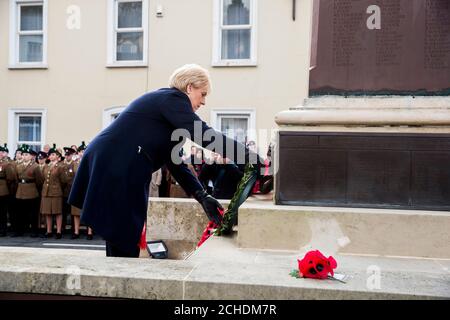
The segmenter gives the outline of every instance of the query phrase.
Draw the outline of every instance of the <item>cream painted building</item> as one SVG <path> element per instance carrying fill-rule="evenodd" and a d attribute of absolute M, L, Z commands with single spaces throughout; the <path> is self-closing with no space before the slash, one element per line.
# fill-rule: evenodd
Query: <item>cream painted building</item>
<path fill-rule="evenodd" d="M 297 105 L 308 95 L 308 75 L 309 67 L 312 1 L 245 0 L 0 0 L 0 143 L 7 142 L 11 152 L 20 143 L 30 143 L 39 149 L 46 143 L 55 143 L 60 147 L 91 140 L 101 129 L 108 125 L 121 110 L 134 99 L 146 92 L 166 86 L 171 72 L 185 63 L 197 63 L 207 68 L 212 76 L 213 90 L 205 105 L 199 112 L 200 117 L 219 130 L 235 129 L 238 139 L 257 140 L 261 153 L 265 152 L 270 136 L 270 131 L 276 127 L 274 118 L 277 113 L 291 106 Z M 267 137 L 256 135 L 258 129 L 268 130 Z"/>

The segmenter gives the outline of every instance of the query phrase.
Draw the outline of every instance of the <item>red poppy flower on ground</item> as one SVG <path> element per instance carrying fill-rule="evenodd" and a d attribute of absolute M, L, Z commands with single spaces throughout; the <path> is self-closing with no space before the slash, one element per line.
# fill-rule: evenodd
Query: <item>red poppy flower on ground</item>
<path fill-rule="evenodd" d="M 298 260 L 299 274 L 300 277 L 320 279 L 327 279 L 329 273 L 334 277 L 334 273 L 333 269 L 337 268 L 337 263 L 335 259 L 331 256 L 327 258 L 318 250 L 309 251 L 302 260 Z"/>

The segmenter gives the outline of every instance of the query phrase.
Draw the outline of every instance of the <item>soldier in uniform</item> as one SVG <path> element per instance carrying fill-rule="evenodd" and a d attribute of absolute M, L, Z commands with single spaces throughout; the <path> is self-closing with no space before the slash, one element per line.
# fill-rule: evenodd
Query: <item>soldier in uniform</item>
<path fill-rule="evenodd" d="M 71 214 L 71 205 L 67 204 L 67 199 L 69 195 L 72 186 L 74 175 L 75 175 L 74 170 L 75 161 L 72 160 L 77 151 L 71 147 L 64 147 L 64 159 L 61 165 L 63 169 L 63 173 L 61 177 L 63 186 L 63 201 L 62 224 L 62 231 L 64 232 L 66 228 L 67 219 Z M 74 231 L 74 224 L 71 218 L 72 232 Z"/>
<path fill-rule="evenodd" d="M 18 184 L 17 181 L 17 174 L 16 169 L 18 164 L 19 165 L 22 161 L 22 153 L 20 150 L 21 146 L 19 144 L 18 147 L 14 154 L 14 158 L 9 160 L 9 162 L 11 166 L 14 171 L 14 177 L 15 175 L 14 181 L 11 186 L 10 189 L 10 196 L 8 208 L 9 220 L 10 220 L 11 228 L 12 228 L 13 221 L 15 216 L 16 216 L 17 208 L 16 193 Z"/>
<path fill-rule="evenodd" d="M 73 144 L 70 148 L 74 150 L 75 152 L 72 157 L 72 160 L 76 162 L 79 161 L 78 150 L 78 146 L 74 145 Z"/>
<path fill-rule="evenodd" d="M 44 151 L 39 151 L 38 154 L 37 158 L 39 169 L 40 169 L 42 174 L 43 174 L 44 168 L 48 163 L 48 156 L 46 152 Z M 39 215 L 39 229 L 44 223 L 44 226 L 46 222 L 42 220 L 44 220 L 42 215 Z M 42 189 L 40 189 L 39 192 L 40 192 L 39 197 L 39 207 L 40 209 L 41 197 L 42 199 L 41 193 Z"/>
<path fill-rule="evenodd" d="M 31 237 L 38 237 L 39 201 L 39 194 L 38 190 L 42 185 L 43 179 L 42 174 L 33 157 L 38 154 L 27 145 L 22 145 L 21 150 L 23 159 L 22 163 L 17 165 L 17 176 L 18 184 L 16 194 L 17 211 L 15 213 L 14 224 L 13 228 L 15 232 L 13 236 L 22 236 L 31 224 Z"/>
<path fill-rule="evenodd" d="M 45 166 L 43 171 L 44 181 L 41 196 L 41 214 L 46 216 L 46 220 L 47 232 L 45 236 L 48 238 L 52 237 L 53 221 L 53 216 L 56 216 L 56 227 L 57 225 L 56 238 L 59 239 L 62 237 L 62 208 L 63 198 L 62 181 L 63 169 L 58 160 L 61 155 L 57 149 L 55 143 L 48 153 L 50 162 L 50 163 Z"/>
<path fill-rule="evenodd" d="M 20 164 L 22 161 L 22 153 L 20 145 L 19 148 L 16 150 L 14 160 L 17 163 L 15 164 Z"/>
<path fill-rule="evenodd" d="M 66 159 L 65 158 L 63 155 L 63 152 L 61 148 L 57 148 L 56 150 L 58 155 L 57 160 L 58 158 L 58 162 L 60 162 Z"/>
<path fill-rule="evenodd" d="M 46 163 L 47 158 L 47 154 L 43 151 L 39 151 L 38 154 L 37 159 L 40 170 L 43 171 L 44 168 Z"/>
<path fill-rule="evenodd" d="M 72 239 L 78 239 L 79 237 L 80 220 L 81 210 L 75 206 L 71 206 L 71 213 L 74 223 L 74 230 L 72 235 Z M 86 148 L 85 142 L 83 140 L 82 143 L 77 149 L 78 153 L 77 160 L 74 165 L 74 171 L 75 175 L 78 170 L 80 162 L 83 156 L 84 151 Z M 93 238 L 93 230 L 89 227 L 88 226 L 87 233 L 87 240 L 92 240 Z"/>
<path fill-rule="evenodd" d="M 0 237 L 5 237 L 7 234 L 8 211 L 9 207 L 11 194 L 12 190 L 11 189 L 15 182 L 16 178 L 13 164 L 10 161 L 8 157 L 8 151 L 7 144 L 4 144 L 4 146 L 0 146 Z"/>
<path fill-rule="evenodd" d="M 46 159 L 46 163 L 47 165 L 50 161 L 48 158 L 48 151 L 50 150 L 50 146 L 47 144 L 45 145 L 44 146 L 42 151 L 46 154 L 47 158 Z"/>
<path fill-rule="evenodd" d="M 0 156 L 2 156 L 4 161 L 8 162 L 12 161 L 9 157 L 9 155 L 8 157 L 9 151 L 7 145 L 7 143 L 5 143 L 4 146 L 0 146 Z"/>

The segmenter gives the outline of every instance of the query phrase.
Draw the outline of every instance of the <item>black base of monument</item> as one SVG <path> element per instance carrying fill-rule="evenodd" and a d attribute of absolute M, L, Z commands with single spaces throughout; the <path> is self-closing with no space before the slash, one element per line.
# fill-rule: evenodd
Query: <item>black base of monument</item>
<path fill-rule="evenodd" d="M 297 132 L 281 131 L 279 138 L 279 169 L 276 175 L 276 185 L 275 202 L 279 204 L 292 205 L 335 206 L 381 208 L 439 210 L 450 210 L 450 134 L 365 133 L 319 132 Z"/>

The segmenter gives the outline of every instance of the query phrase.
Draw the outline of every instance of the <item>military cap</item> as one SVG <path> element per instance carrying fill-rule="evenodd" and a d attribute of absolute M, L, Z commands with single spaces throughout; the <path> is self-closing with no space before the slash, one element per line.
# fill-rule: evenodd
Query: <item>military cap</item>
<path fill-rule="evenodd" d="M 23 146 L 27 146 L 24 144 L 22 145 L 18 145 L 18 148 L 16 149 L 16 153 L 19 152 L 23 153 L 22 152 L 22 150 L 21 150 Z"/>
<path fill-rule="evenodd" d="M 32 149 L 29 145 L 24 144 L 17 150 L 23 153 L 28 153 L 32 155 L 37 156 L 37 152 Z"/>
<path fill-rule="evenodd" d="M 65 147 L 63 148 L 66 156 L 69 155 L 77 153 L 75 152 L 77 151 L 70 147 Z"/>
<path fill-rule="evenodd" d="M 77 150 L 78 152 L 81 151 L 85 150 L 87 147 L 85 144 L 85 141 L 82 141 L 81 145 L 79 146 Z"/>
<path fill-rule="evenodd" d="M 43 151 L 39 151 L 38 154 L 38 159 L 46 159 L 48 157 L 47 153 L 46 153 Z"/>
<path fill-rule="evenodd" d="M 28 145 L 24 144 L 22 144 L 17 150 L 16 152 L 19 151 L 22 153 L 30 153 L 30 147 Z"/>
<path fill-rule="evenodd" d="M 53 153 L 58 154 L 56 155 L 61 156 L 61 153 L 57 150 L 56 145 L 55 143 L 54 143 L 52 148 L 48 151 L 48 155 L 52 154 Z"/>

